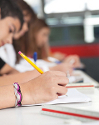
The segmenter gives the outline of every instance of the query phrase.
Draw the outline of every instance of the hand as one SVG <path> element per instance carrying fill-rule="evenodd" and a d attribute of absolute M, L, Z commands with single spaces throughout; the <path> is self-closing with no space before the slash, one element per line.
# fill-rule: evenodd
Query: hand
<path fill-rule="evenodd" d="M 27 104 L 35 104 L 48 102 L 54 100 L 58 98 L 58 95 L 65 95 L 67 91 L 67 90 L 66 86 L 69 81 L 67 77 L 66 79 L 66 74 L 62 72 L 55 71 L 51 72 L 53 71 L 48 71 L 50 72 L 47 72 L 32 80 L 27 83 L 22 84 L 20 85 L 23 97 L 22 104 L 26 105 Z"/>
<path fill-rule="evenodd" d="M 69 65 L 73 66 L 73 68 L 80 68 L 81 64 L 80 59 L 78 55 L 70 55 L 72 56 L 68 56 L 64 61 L 66 63 L 71 64 Z"/>
<path fill-rule="evenodd" d="M 66 55 L 62 53 L 58 52 L 57 52 L 53 54 L 53 57 L 59 60 L 59 61 L 63 61 L 64 60 Z"/>
<path fill-rule="evenodd" d="M 55 66 L 50 68 L 50 70 L 55 71 L 61 71 L 65 73 L 67 73 L 67 72 L 71 75 L 73 71 L 73 67 L 68 63 L 63 63 L 59 64 Z"/>

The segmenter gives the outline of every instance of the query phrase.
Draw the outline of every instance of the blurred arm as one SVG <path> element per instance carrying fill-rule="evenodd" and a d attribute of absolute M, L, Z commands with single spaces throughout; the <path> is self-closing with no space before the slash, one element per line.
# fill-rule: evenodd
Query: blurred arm
<path fill-rule="evenodd" d="M 40 74 L 38 71 L 34 70 L 32 71 L 30 71 L 22 73 L 14 74 L 0 77 L 0 86 L 9 85 L 13 84 L 14 82 L 18 82 L 20 84 L 21 83 L 28 82 L 30 80 L 35 78 L 39 76 Z"/>

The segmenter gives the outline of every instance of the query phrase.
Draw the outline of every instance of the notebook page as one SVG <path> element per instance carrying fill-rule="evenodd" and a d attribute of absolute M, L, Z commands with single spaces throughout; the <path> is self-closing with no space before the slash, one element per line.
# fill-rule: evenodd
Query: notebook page
<path fill-rule="evenodd" d="M 56 98 L 56 100 L 45 103 L 38 104 L 28 105 L 23 105 L 26 106 L 33 106 L 38 105 L 51 104 L 62 104 L 63 102 L 63 104 L 67 103 L 71 103 L 82 102 L 87 102 L 91 101 L 91 98 L 90 98 L 84 94 L 83 94 L 74 88 L 70 88 L 69 90 L 68 88 L 68 91 L 66 95 L 60 96 L 59 96 L 57 100 Z"/>

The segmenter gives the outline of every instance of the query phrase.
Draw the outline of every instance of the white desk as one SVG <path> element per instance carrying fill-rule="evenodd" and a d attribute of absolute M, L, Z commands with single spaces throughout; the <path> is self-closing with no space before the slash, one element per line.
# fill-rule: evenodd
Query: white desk
<path fill-rule="evenodd" d="M 99 83 L 88 75 L 84 72 L 79 70 L 78 71 L 74 71 L 73 74 L 75 75 L 79 75 L 79 74 L 83 77 L 84 81 L 84 83 L 95 83 L 93 84 L 97 86 L 98 84 L 99 86 Z"/>
<path fill-rule="evenodd" d="M 40 113 L 42 106 L 37 106 L 33 107 L 26 107 L 16 108 L 12 108 L 8 109 L 0 110 L 0 125 L 66 125 L 65 123 L 65 119 L 58 118 L 42 115 Z M 65 104 L 70 106 L 74 105 L 72 106 L 78 106 L 90 108 L 93 106 L 98 108 L 99 106 L 99 93 L 98 89 L 95 89 L 93 93 L 86 93 L 86 95 L 90 96 L 92 98 L 92 102 L 85 103 L 73 104 Z M 99 83 L 95 81 L 91 78 L 82 72 L 78 72 L 81 73 L 84 78 L 84 81 L 96 82 L 94 83 L 97 84 Z"/>

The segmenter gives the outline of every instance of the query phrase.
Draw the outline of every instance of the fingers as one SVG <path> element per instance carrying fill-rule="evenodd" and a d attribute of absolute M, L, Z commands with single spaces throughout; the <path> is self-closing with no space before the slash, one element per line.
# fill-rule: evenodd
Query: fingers
<path fill-rule="evenodd" d="M 57 71 L 53 72 L 54 74 L 54 75 L 58 76 L 62 76 L 66 77 L 66 74 L 64 72 Z"/>
<path fill-rule="evenodd" d="M 66 73 L 58 71 L 49 71 L 46 73 L 49 73 L 49 76 L 51 74 L 55 76 L 65 76 L 66 78 Z"/>
<path fill-rule="evenodd" d="M 67 92 L 67 88 L 62 86 L 58 86 L 56 92 L 57 90 L 57 94 L 60 96 L 61 95 L 65 95 Z"/>
<path fill-rule="evenodd" d="M 61 76 L 63 77 L 59 76 L 57 77 L 56 75 L 55 82 L 58 84 L 63 85 L 67 85 L 69 83 L 69 79 L 65 76 Z"/>

